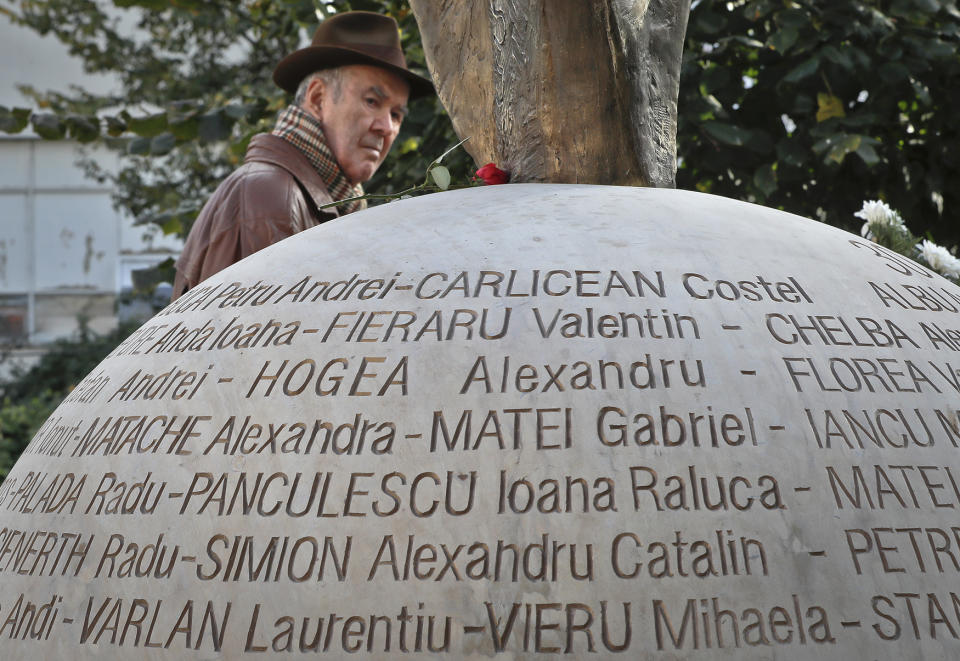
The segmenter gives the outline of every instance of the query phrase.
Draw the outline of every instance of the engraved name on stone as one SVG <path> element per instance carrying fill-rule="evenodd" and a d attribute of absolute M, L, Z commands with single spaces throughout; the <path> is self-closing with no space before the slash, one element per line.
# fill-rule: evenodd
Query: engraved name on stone
<path fill-rule="evenodd" d="M 951 658 L 960 652 L 960 465 L 960 289 L 909 260 L 848 234 L 786 214 L 708 196 L 666 190 L 527 185 L 463 191 L 387 205 L 275 245 L 190 291 L 135 332 L 77 387 L 38 432 L 0 490 L 0 642 L 4 658 L 280 658 L 293 653 L 466 658 L 509 657 L 684 658 L 892 658 Z"/>

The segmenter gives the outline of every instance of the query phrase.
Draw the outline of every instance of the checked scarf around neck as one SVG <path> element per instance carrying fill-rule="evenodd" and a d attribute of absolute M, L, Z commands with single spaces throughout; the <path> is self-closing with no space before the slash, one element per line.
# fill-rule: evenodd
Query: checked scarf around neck
<path fill-rule="evenodd" d="M 341 170 L 333 154 L 326 143 L 321 123 L 298 106 L 290 105 L 279 114 L 272 134 L 284 139 L 302 152 L 323 180 L 335 202 L 340 200 L 365 194 L 360 184 L 354 185 L 349 182 Z M 359 200 L 336 207 L 342 215 L 367 208 L 366 200 Z"/>

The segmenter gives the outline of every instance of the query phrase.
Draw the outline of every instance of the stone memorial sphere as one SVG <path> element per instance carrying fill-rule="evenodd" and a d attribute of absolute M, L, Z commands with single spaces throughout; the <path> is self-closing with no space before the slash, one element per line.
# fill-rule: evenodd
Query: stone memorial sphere
<path fill-rule="evenodd" d="M 163 310 L 111 353 L 73 392 L 42 427 L 0 490 L 0 655 L 4 659 L 221 659 L 306 657 L 413 658 L 845 659 L 956 658 L 960 653 L 960 289 L 915 263 L 856 236 L 782 212 L 717 197 L 673 190 L 564 185 L 513 185 L 455 191 L 384 205 L 297 235 L 222 271 Z"/>

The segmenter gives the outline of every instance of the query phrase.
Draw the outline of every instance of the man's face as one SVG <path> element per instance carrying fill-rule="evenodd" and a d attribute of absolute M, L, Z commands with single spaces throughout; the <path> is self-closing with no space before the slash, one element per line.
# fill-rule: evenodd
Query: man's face
<path fill-rule="evenodd" d="M 409 89 L 408 83 L 400 77 L 382 68 L 365 65 L 342 66 L 343 72 L 339 95 L 329 88 L 324 92 L 319 111 L 326 140 L 346 177 L 354 184 L 369 180 L 382 162 L 397 136 L 406 111 Z"/>

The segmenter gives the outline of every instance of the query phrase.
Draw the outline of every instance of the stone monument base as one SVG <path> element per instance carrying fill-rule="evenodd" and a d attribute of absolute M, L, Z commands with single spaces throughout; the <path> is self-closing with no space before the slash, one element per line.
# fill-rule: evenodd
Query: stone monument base
<path fill-rule="evenodd" d="M 960 503 L 960 288 L 899 255 L 835 228 L 763 207 L 682 191 L 591 186 L 511 185 L 449 192 L 388 204 L 319 227 L 272 246 L 202 283 L 145 324 L 83 381 L 45 424 L 0 489 L 0 647 L 4 659 L 280 659 L 300 652 L 339 658 L 613 658 L 662 659 L 955 658 L 960 652 L 960 530 L 955 514 Z"/>

